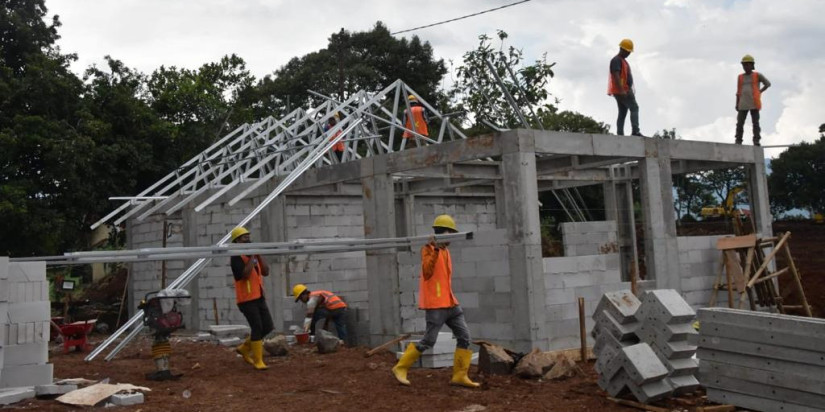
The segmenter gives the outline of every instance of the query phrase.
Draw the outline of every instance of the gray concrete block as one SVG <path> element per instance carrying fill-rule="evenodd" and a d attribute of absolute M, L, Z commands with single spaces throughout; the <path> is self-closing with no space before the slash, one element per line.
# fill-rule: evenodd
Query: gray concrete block
<path fill-rule="evenodd" d="M 8 278 L 10 282 L 18 282 L 22 283 L 31 282 L 46 282 L 46 266 L 45 261 L 39 261 L 37 262 L 9 262 L 8 267 Z"/>
<path fill-rule="evenodd" d="M 46 384 L 44 385 L 38 385 L 34 387 L 35 393 L 37 397 L 61 395 L 78 389 L 78 385 L 74 384 Z"/>
<path fill-rule="evenodd" d="M 217 339 L 218 344 L 229 347 L 236 346 L 240 345 L 243 341 L 243 339 L 242 338 L 233 336 L 234 337 L 230 337 L 222 338 Z"/>
<path fill-rule="evenodd" d="M 16 387 L 14 388 L 0 389 L 0 405 L 7 405 L 19 402 L 23 400 L 30 399 L 35 397 L 35 390 L 31 387 Z"/>
<path fill-rule="evenodd" d="M 640 321 L 644 320 L 640 318 L 651 319 L 656 319 L 666 324 L 683 323 L 692 323 L 696 317 L 696 313 L 677 291 L 672 289 L 659 289 L 645 292 L 641 300 L 642 304 L 637 315 Z"/>
<path fill-rule="evenodd" d="M 22 324 L 32 322 L 46 321 L 50 320 L 50 303 L 46 301 L 36 302 L 14 303 L 8 304 L 8 323 Z"/>
<path fill-rule="evenodd" d="M 8 273 L 9 257 L 5 256 L 0 256 L 0 281 L 8 279 L 9 274 Z"/>
<path fill-rule="evenodd" d="M 655 381 L 660 380 L 668 375 L 668 370 L 655 354 L 648 344 L 642 343 L 629 346 L 623 348 L 621 356 L 625 356 L 624 369 L 633 384 L 642 385 Z"/>
<path fill-rule="evenodd" d="M 795 369 L 780 372 L 772 371 L 725 362 L 727 358 L 720 361 L 705 360 L 700 362 L 700 377 L 702 382 L 715 380 L 718 376 L 725 376 L 732 378 L 755 383 L 802 391 L 825 396 L 825 383 L 822 379 L 825 369 L 820 367 L 818 373 L 812 374 L 804 374 Z"/>
<path fill-rule="evenodd" d="M 694 375 L 699 371 L 699 363 L 697 359 L 693 358 L 669 359 L 665 358 L 663 359 L 660 355 L 660 359 L 668 370 L 668 376 L 670 377 Z M 653 348 L 655 353 L 657 351 Z"/>
<path fill-rule="evenodd" d="M 29 343 L 21 345 L 8 345 L 3 348 L 3 356 L 4 360 L 3 365 L 7 367 L 12 366 L 30 365 L 39 364 L 44 364 L 48 362 L 48 343 L 44 341 L 36 343 Z"/>
<path fill-rule="evenodd" d="M 825 346 L 825 335 L 820 335 L 810 334 L 810 331 L 802 327 L 792 333 L 779 330 L 773 328 L 774 324 L 766 325 L 761 327 L 741 324 L 728 324 L 716 323 L 712 321 L 707 321 L 700 324 L 706 336 L 723 337 L 773 345 L 777 346 L 810 350 L 815 351 L 822 351 Z"/>
<path fill-rule="evenodd" d="M 656 319 L 648 319 L 641 323 L 636 332 L 640 340 L 647 342 L 665 342 L 686 341 L 699 333 L 694 329 L 690 323 L 674 324 L 666 324 Z"/>
<path fill-rule="evenodd" d="M 667 380 L 663 379 L 662 380 L 654 381 L 638 386 L 631 384 L 627 386 L 630 391 L 639 402 L 644 403 L 648 403 L 665 398 L 671 395 L 672 389 Z"/>
<path fill-rule="evenodd" d="M 636 331 L 641 326 L 637 323 L 629 323 L 621 324 L 607 311 L 601 311 L 594 314 L 593 318 L 596 323 L 596 326 L 594 330 L 598 330 L 597 334 L 606 333 L 613 335 L 618 340 L 623 340 L 636 339 L 637 335 Z"/>
<path fill-rule="evenodd" d="M 737 353 L 721 351 L 700 347 L 697 351 L 697 357 L 702 363 L 706 361 L 717 362 L 736 365 L 743 367 L 762 370 L 768 373 L 776 372 L 782 374 L 796 374 L 806 376 L 819 376 L 823 374 L 823 367 L 810 364 L 791 362 L 773 359 L 767 361 L 762 356 L 746 355 Z"/>
<path fill-rule="evenodd" d="M 139 392 L 128 394 L 115 394 L 110 397 L 109 400 L 112 404 L 119 406 L 127 406 L 141 404 L 144 402 L 144 397 L 143 393 Z"/>
<path fill-rule="evenodd" d="M 0 388 L 4 388 L 24 386 L 33 386 L 52 383 L 53 379 L 53 364 L 43 364 L 40 365 L 4 366 L 0 380 Z"/>
<path fill-rule="evenodd" d="M 623 324 L 631 323 L 636 321 L 635 315 L 641 304 L 641 303 L 630 290 L 621 290 L 617 291 L 604 293 L 595 309 L 594 313 L 600 313 L 606 310 L 618 323 Z"/>
<path fill-rule="evenodd" d="M 824 409 L 817 407 L 809 407 L 759 396 L 738 393 L 721 389 L 711 388 L 706 388 L 707 396 L 708 400 L 722 404 L 731 404 L 741 408 L 745 408 L 767 412 L 822 412 Z"/>
<path fill-rule="evenodd" d="M 718 351 L 731 352 L 760 357 L 766 359 L 780 360 L 825 367 L 825 357 L 822 352 L 800 349 L 776 346 L 753 342 L 749 342 L 730 338 L 709 336 L 703 335 L 700 328 L 699 348 L 710 349 Z"/>
<path fill-rule="evenodd" d="M 703 379 L 702 384 L 709 388 L 720 389 L 755 396 L 764 396 L 770 399 L 811 407 L 822 407 L 825 403 L 825 395 L 785 388 L 769 384 L 763 384 L 744 380 L 737 378 L 720 375 L 716 375 L 709 379 Z"/>
<path fill-rule="evenodd" d="M 672 389 L 674 394 L 686 394 L 694 391 L 701 386 L 699 382 L 695 376 L 691 374 L 687 375 L 670 376 L 664 380 Z"/>
<path fill-rule="evenodd" d="M 243 325 L 210 325 L 208 329 L 210 333 L 214 336 L 219 338 L 234 337 L 244 337 L 249 334 L 251 330 L 249 326 Z"/>
<path fill-rule="evenodd" d="M 698 347 L 686 341 L 663 342 L 655 341 L 648 343 L 661 358 L 672 359 L 678 359 L 691 358 L 695 353 Z"/>

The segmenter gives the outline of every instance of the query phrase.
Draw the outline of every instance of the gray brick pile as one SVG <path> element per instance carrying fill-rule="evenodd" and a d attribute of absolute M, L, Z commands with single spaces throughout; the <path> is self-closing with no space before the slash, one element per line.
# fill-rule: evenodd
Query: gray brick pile
<path fill-rule="evenodd" d="M 10 263 L 7 257 L 0 257 L 0 388 L 25 387 L 51 383 L 53 374 L 53 365 L 48 363 L 48 352 L 50 309 L 45 262 Z M 19 398 L 20 394 L 29 394 L 29 391 L 17 391 L 15 395 L 0 398 L 0 404 Z M 30 394 L 34 396 L 33 389 Z"/>
<path fill-rule="evenodd" d="M 700 360 L 699 380 L 707 389 L 708 399 L 716 402 L 735 405 L 739 407 L 769 412 L 776 411 L 825 411 L 825 329 L 825 319 L 819 319 L 722 308 L 708 308 L 699 310 L 700 330 L 698 356 Z"/>
<path fill-rule="evenodd" d="M 595 368 L 599 376 L 598 385 L 614 397 L 629 392 L 641 402 L 648 403 L 671 395 L 674 391 L 685 392 L 695 389 L 699 384 L 694 375 L 699 365 L 692 357 L 696 350 L 688 341 L 695 332 L 691 327 L 695 314 L 688 304 L 674 290 L 658 290 L 646 292 L 640 302 L 629 290 L 604 293 L 593 315 L 595 326 L 591 334 L 597 339 L 593 349 L 597 359 Z"/>
<path fill-rule="evenodd" d="M 618 253 L 618 236 L 617 225 L 615 221 L 592 221 L 588 222 L 568 222 L 560 224 L 563 237 L 564 251 L 566 257 Z"/>
<path fill-rule="evenodd" d="M 453 366 L 454 354 L 456 347 L 456 340 L 451 332 L 439 332 L 438 338 L 434 347 L 422 353 L 418 361 L 413 366 L 421 368 L 441 368 Z M 406 340 L 401 342 L 402 350 L 406 349 L 409 343 L 416 343 L 422 338 L 420 336 L 414 339 Z M 471 360 L 471 364 L 477 364 L 478 353 L 473 353 Z M 403 351 L 396 353 L 398 360 L 402 356 Z"/>

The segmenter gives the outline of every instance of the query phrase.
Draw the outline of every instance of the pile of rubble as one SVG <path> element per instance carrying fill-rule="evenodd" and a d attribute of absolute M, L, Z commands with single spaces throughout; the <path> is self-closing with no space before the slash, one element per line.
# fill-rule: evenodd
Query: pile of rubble
<path fill-rule="evenodd" d="M 690 392 L 698 387 L 699 383 L 694 375 L 698 370 L 698 362 L 693 358 L 697 348 L 692 342 L 697 341 L 697 332 L 691 327 L 696 315 L 693 310 L 675 290 L 657 290 L 645 292 L 640 302 L 629 290 L 604 293 L 593 315 L 595 323 L 592 333 L 596 340 L 594 349 L 597 359 L 595 367 L 599 376 L 598 385 L 614 397 L 629 392 L 640 402 L 647 403 L 675 394 Z"/>

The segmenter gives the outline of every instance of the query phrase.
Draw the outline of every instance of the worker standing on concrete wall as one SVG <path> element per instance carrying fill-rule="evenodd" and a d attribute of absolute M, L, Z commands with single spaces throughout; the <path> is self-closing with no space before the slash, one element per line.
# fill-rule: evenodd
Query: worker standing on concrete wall
<path fill-rule="evenodd" d="M 339 339 L 346 341 L 347 333 L 346 321 L 347 319 L 347 306 L 343 299 L 330 291 L 322 290 L 310 291 L 304 284 L 296 284 L 293 288 L 293 293 L 296 302 L 300 300 L 307 305 L 307 311 L 303 326 L 304 332 L 309 332 L 314 336 L 316 327 L 318 320 L 330 318 L 334 323 L 337 333 Z"/>
<path fill-rule="evenodd" d="M 251 330 L 250 336 L 236 349 L 246 362 L 252 365 L 260 371 L 269 368 L 263 361 L 263 345 L 262 338 L 275 328 L 264 297 L 263 278 L 269 275 L 269 264 L 259 255 L 248 256 L 244 255 L 231 257 L 231 267 L 235 281 L 234 285 L 236 294 L 237 305 L 247 320 Z M 235 227 L 231 233 L 232 243 L 250 243 L 250 233 L 245 227 Z"/>
<path fill-rule="evenodd" d="M 608 89 L 607 94 L 611 95 L 615 98 L 618 108 L 618 116 L 616 124 L 617 131 L 617 135 L 624 135 L 624 125 L 628 110 L 630 113 L 630 118 L 632 129 L 632 135 L 637 136 L 642 136 L 639 126 L 639 107 L 636 101 L 634 83 L 631 69 L 626 59 L 634 50 L 634 43 L 629 39 L 623 39 L 620 43 L 619 53 L 611 59 L 609 67 Z"/>
<path fill-rule="evenodd" d="M 750 55 L 745 55 L 741 61 L 744 73 L 738 75 L 736 98 L 737 121 L 735 133 L 735 144 L 742 144 L 744 124 L 746 117 L 750 113 L 753 126 L 753 144 L 759 147 L 761 136 L 761 128 L 759 123 L 761 106 L 761 93 L 768 89 L 771 84 L 765 76 L 755 71 L 755 59 Z"/>
<path fill-rule="evenodd" d="M 406 130 L 403 133 L 402 138 L 412 138 L 416 136 L 410 130 L 423 136 L 428 136 L 428 124 L 429 120 L 425 109 L 414 95 L 409 95 L 408 100 L 410 107 L 409 111 L 405 109 L 404 116 L 404 122 Z"/>
<path fill-rule="evenodd" d="M 434 237 L 421 250 L 422 267 L 419 290 L 419 307 L 425 310 L 426 331 L 423 339 L 416 344 L 410 343 L 399 361 L 392 369 L 394 376 L 401 384 L 410 385 L 407 376 L 409 369 L 418 359 L 422 352 L 434 346 L 441 327 L 445 324 L 451 329 L 457 340 L 451 384 L 473 388 L 481 386 L 469 379 L 468 374 L 472 353 L 469 349 L 470 339 L 469 330 L 462 310 L 452 290 L 452 265 L 448 242 L 436 243 Z M 433 227 L 435 234 L 454 233 L 458 232 L 454 220 L 448 215 L 440 215 L 434 220 Z"/>
<path fill-rule="evenodd" d="M 332 151 L 336 158 L 339 162 L 341 161 L 345 150 L 345 145 L 343 141 L 339 141 L 339 142 L 333 145 Z M 340 119 L 340 115 L 337 113 L 328 120 L 327 124 L 324 125 L 323 130 L 325 133 L 334 127 L 338 123 Z M 341 134 L 340 130 L 334 134 L 330 136 L 329 140 L 333 140 Z"/>

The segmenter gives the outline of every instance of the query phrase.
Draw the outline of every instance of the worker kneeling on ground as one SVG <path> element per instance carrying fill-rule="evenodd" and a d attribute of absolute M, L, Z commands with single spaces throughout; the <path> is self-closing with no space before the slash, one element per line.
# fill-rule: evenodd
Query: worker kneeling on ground
<path fill-rule="evenodd" d="M 293 293 L 296 302 L 300 300 L 307 305 L 307 313 L 304 322 L 303 328 L 305 332 L 315 335 L 316 326 L 318 321 L 322 319 L 332 319 L 339 339 L 346 341 L 347 333 L 346 323 L 347 317 L 347 306 L 343 299 L 330 291 L 322 290 L 310 291 L 304 284 L 296 284 L 293 288 Z"/>
<path fill-rule="evenodd" d="M 410 343 L 399 361 L 392 369 L 392 373 L 401 384 L 410 385 L 407 375 L 410 368 L 418 359 L 422 352 L 434 346 L 442 325 L 446 324 L 452 331 L 457 340 L 451 384 L 473 388 L 481 386 L 469 379 L 468 374 L 471 362 L 472 351 L 468 349 L 470 342 L 469 330 L 462 310 L 451 288 L 452 274 L 452 266 L 448 242 L 436 243 L 433 236 L 421 250 L 422 268 L 420 278 L 419 295 L 419 307 L 425 310 L 426 328 L 424 338 L 417 343 Z M 454 221 L 449 215 L 440 215 L 434 220 L 433 227 L 435 235 L 458 232 Z"/>
<path fill-rule="evenodd" d="M 262 339 L 274 328 L 272 319 L 265 300 L 263 286 L 263 277 L 269 275 L 269 264 L 259 255 L 248 256 L 244 255 L 231 257 L 231 267 L 235 281 L 234 285 L 238 307 L 247 320 L 251 330 L 250 336 L 236 350 L 248 364 L 253 365 L 255 369 L 262 370 L 269 368 L 263 361 L 263 344 Z M 233 243 L 251 243 L 249 231 L 243 227 L 237 227 L 231 231 L 231 238 Z"/>

